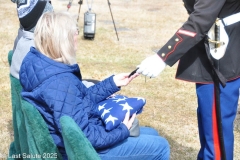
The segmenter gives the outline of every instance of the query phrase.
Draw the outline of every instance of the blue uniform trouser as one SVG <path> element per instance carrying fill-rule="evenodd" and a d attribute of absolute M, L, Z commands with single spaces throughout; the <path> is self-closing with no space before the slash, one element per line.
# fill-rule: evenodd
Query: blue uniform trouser
<path fill-rule="evenodd" d="M 137 137 L 130 137 L 125 140 L 117 145 L 110 148 L 107 152 L 103 153 L 99 153 L 101 160 L 169 160 L 170 158 L 170 147 L 167 140 L 159 135 L 157 131 L 155 129 L 148 127 L 140 127 L 140 135 Z"/>
<path fill-rule="evenodd" d="M 196 89 L 198 100 L 198 107 L 197 112 L 198 120 L 199 136 L 200 140 L 201 148 L 198 155 L 198 160 L 220 160 L 221 158 L 220 146 L 218 130 L 216 117 L 216 113 L 215 109 L 216 105 L 214 99 L 215 94 L 214 91 L 214 84 L 196 84 Z M 240 78 L 232 81 L 227 82 L 226 87 L 222 88 L 220 85 L 220 103 L 221 107 L 222 127 L 225 147 L 226 157 L 227 160 L 233 160 L 234 142 L 234 136 L 233 132 L 234 128 L 234 120 L 236 116 L 238 104 L 239 94 L 240 82 Z"/>

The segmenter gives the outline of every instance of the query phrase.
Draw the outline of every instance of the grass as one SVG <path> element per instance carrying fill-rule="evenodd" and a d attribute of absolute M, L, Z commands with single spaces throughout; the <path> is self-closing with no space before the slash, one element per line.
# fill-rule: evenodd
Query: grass
<path fill-rule="evenodd" d="M 81 29 L 77 57 L 83 77 L 87 79 L 96 79 L 101 80 L 113 74 L 124 72 L 130 72 L 146 57 L 153 54 L 153 50 L 160 49 L 175 32 L 187 19 L 187 14 L 182 4 L 182 1 L 172 0 L 150 0 L 146 1 L 138 0 L 110 0 L 113 16 L 118 30 L 119 42 L 117 39 L 107 1 L 95 0 L 92 5 L 92 9 L 97 15 L 95 40 L 84 40 L 81 35 L 83 24 L 83 14 L 87 9 L 87 1 L 83 1 L 79 19 L 79 25 Z M 196 114 L 197 103 L 194 84 L 181 81 L 175 79 L 176 65 L 172 67 L 167 67 L 157 78 L 151 79 L 140 76 L 126 87 L 123 87 L 120 93 L 129 96 L 140 96 L 148 99 L 143 113 L 138 116 L 141 125 L 151 126 L 157 129 L 161 135 L 167 138 L 171 146 L 171 160 L 195 160 L 199 149 L 199 144 Z M 9 0 L 0 0 L 1 4 L 0 9 L 1 22 L 0 33 L 0 97 L 0 143 L 0 158 L 7 154 L 9 145 L 13 138 L 12 122 L 11 103 L 9 76 L 9 69 L 7 61 L 7 52 L 12 49 L 14 40 L 19 26 L 16 11 L 16 5 Z M 67 10 L 68 0 L 54 0 L 52 3 L 56 11 L 63 10 Z M 240 133 L 234 130 L 235 136 L 235 160 L 240 159 Z M 78 8 L 77 1 L 73 1 L 73 4 L 69 11 L 74 14 L 78 14 Z"/>

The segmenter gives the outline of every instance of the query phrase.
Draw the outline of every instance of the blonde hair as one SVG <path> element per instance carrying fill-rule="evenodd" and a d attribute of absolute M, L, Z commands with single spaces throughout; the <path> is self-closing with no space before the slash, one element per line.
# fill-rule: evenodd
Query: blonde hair
<path fill-rule="evenodd" d="M 74 34 L 75 36 L 77 29 L 78 31 L 77 23 L 76 19 L 71 15 L 67 12 L 47 12 L 42 15 L 40 19 L 39 19 L 34 32 L 34 40 L 36 49 L 40 51 L 41 53 L 54 60 L 60 62 L 71 65 L 76 63 L 76 57 L 74 43 Z"/>

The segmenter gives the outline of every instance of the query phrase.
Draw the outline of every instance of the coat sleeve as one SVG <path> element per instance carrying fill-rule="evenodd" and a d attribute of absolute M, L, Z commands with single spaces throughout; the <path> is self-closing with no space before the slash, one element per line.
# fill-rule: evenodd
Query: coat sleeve
<path fill-rule="evenodd" d="M 59 121 L 61 116 L 66 115 L 74 119 L 74 120 L 82 130 L 91 143 L 95 149 L 104 149 L 111 146 L 116 144 L 121 141 L 125 140 L 129 135 L 129 131 L 124 124 L 119 125 L 117 128 L 109 132 L 106 131 L 101 120 L 99 116 L 92 114 L 92 112 L 96 103 L 109 96 L 119 90 L 119 89 L 115 84 L 112 77 L 108 78 L 102 82 L 99 83 L 90 88 L 86 88 L 79 80 L 72 77 L 68 77 L 64 77 L 58 78 L 48 84 L 45 90 L 41 93 L 42 101 L 46 101 L 46 106 L 49 106 L 50 113 L 51 111 L 53 115 L 53 119 L 55 126 L 55 128 L 61 132 L 61 129 Z"/>
<path fill-rule="evenodd" d="M 125 125 L 124 124 L 120 124 L 117 128 L 109 132 L 105 130 L 105 129 L 99 117 L 93 114 L 91 116 L 80 118 L 77 115 L 76 120 L 76 121 L 87 137 L 95 149 L 104 149 L 114 145 L 121 141 L 122 141 L 128 137 L 129 137 L 129 131 Z M 109 96 L 120 90 L 115 84 L 113 80 L 113 76 L 110 77 L 94 85 L 89 88 L 85 88 L 85 93 L 82 102 L 82 106 L 89 106 L 90 111 L 93 112 L 95 111 L 97 105 L 96 104 L 105 99 Z M 85 119 L 86 118 L 87 119 L 81 122 L 79 120 Z M 80 104 L 76 104 L 76 106 L 81 106 Z M 87 124 L 84 123 L 87 122 Z"/>
<path fill-rule="evenodd" d="M 83 87 L 81 83 L 79 88 L 80 90 L 84 87 L 84 91 L 83 102 L 84 102 L 88 103 L 83 105 L 89 105 L 90 102 L 91 104 L 90 106 L 93 111 L 95 108 L 96 104 L 102 101 L 111 95 L 119 91 L 120 89 L 120 88 L 116 86 L 115 82 L 113 80 L 113 76 L 110 76 L 110 77 L 88 88 L 87 89 L 84 85 Z"/>
<path fill-rule="evenodd" d="M 108 132 L 108 130 L 107 132 L 103 126 L 89 124 L 83 131 L 95 149 L 99 150 L 104 149 L 106 149 L 112 146 L 117 144 L 122 141 L 128 138 L 130 134 L 130 133 L 127 127 L 122 123 L 117 127 L 117 128 Z"/>
<path fill-rule="evenodd" d="M 168 41 L 157 53 L 163 60 L 167 65 L 172 66 L 186 53 L 193 47 L 203 39 L 215 21 L 224 4 L 226 0 L 197 0 L 194 6 L 194 11 L 189 15 L 188 20 L 184 23 L 182 27 L 178 29 L 176 33 Z"/>

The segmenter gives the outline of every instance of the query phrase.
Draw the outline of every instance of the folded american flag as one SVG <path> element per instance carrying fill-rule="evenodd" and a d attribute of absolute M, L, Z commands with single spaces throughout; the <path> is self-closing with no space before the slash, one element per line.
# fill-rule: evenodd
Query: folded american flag
<path fill-rule="evenodd" d="M 106 130 L 110 131 L 111 130 L 117 127 L 124 119 L 127 112 L 128 111 L 130 111 L 130 116 L 135 113 L 140 114 L 142 111 L 143 107 L 146 103 L 146 101 L 144 98 L 140 97 L 134 97 L 130 98 L 126 96 L 120 95 L 114 95 L 99 103 L 98 106 L 98 112 L 106 126 Z"/>

